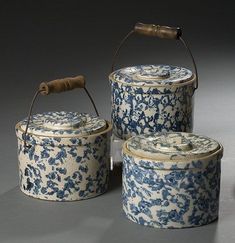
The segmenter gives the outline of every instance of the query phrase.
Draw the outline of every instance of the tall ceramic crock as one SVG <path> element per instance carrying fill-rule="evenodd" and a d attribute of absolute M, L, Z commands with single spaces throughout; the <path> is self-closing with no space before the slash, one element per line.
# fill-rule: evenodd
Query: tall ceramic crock
<path fill-rule="evenodd" d="M 197 70 L 194 59 L 190 50 L 181 36 L 182 33 L 180 28 L 175 28 L 160 26 L 142 24 L 138 23 L 135 27 L 123 40 L 116 51 L 112 67 L 112 72 L 109 76 L 111 87 L 111 97 L 112 111 L 111 115 L 113 127 L 113 132 L 117 137 L 125 140 L 132 136 L 140 134 L 145 134 L 155 132 L 167 132 L 171 131 L 182 132 L 191 132 L 193 128 L 193 95 L 198 86 Z M 163 38 L 180 40 L 189 52 L 193 62 L 195 70 L 195 74 L 186 68 L 167 65 L 143 65 L 128 67 L 113 71 L 115 61 L 121 47 L 127 39 L 132 33 L 136 33 Z"/>
<path fill-rule="evenodd" d="M 188 133 L 157 133 L 150 135 L 141 135 L 135 136 L 126 141 L 123 146 L 123 208 L 127 218 L 139 224 L 159 228 L 179 228 L 201 226 L 209 223 L 218 218 L 219 204 L 220 182 L 221 159 L 223 154 L 223 146 L 214 140 L 209 138 Z"/>
<path fill-rule="evenodd" d="M 60 111 L 61 112 L 46 112 L 41 114 L 31 115 L 33 104 L 38 94 L 43 94 L 56 93 L 77 88 L 84 88 L 89 96 L 90 96 L 85 86 L 85 82 L 82 75 L 77 77 L 51 81 L 47 83 L 42 83 L 33 100 L 28 118 L 21 121 L 16 125 L 16 133 L 18 140 L 18 150 L 20 189 L 26 194 L 33 197 L 46 200 L 61 201 L 69 201 L 85 199 L 97 196 L 103 193 L 107 190 L 110 164 L 110 154 L 109 149 L 111 124 L 97 116 L 84 113 Z"/>

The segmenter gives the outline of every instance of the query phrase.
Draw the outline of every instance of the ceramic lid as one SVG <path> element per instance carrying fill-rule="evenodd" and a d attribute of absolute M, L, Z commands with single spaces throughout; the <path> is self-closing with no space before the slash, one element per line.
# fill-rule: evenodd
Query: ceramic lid
<path fill-rule="evenodd" d="M 178 84 L 183 83 L 192 79 L 193 75 L 191 71 L 185 68 L 181 67 L 172 66 L 166 65 L 140 65 L 138 66 L 128 67 L 117 70 L 110 74 L 110 79 L 113 81 L 117 81 L 126 84 L 140 86 L 161 86 Z"/>
<path fill-rule="evenodd" d="M 106 129 L 107 125 L 105 120 L 98 118 L 100 117 L 90 115 L 85 113 L 71 112 L 60 111 L 58 112 L 47 112 L 40 114 L 33 115 L 29 124 L 28 133 L 35 134 L 33 135 L 48 136 L 70 137 L 77 136 L 82 136 L 94 134 L 102 131 Z M 20 126 L 23 131 L 25 131 L 27 119 L 20 122 Z"/>
<path fill-rule="evenodd" d="M 207 156 L 212 154 L 220 149 L 220 144 L 216 141 L 207 137 L 202 136 L 189 133 L 155 133 L 157 134 L 141 135 L 135 136 L 126 141 L 126 147 L 133 155 L 144 158 L 159 161 L 170 161 L 199 159 Z"/>

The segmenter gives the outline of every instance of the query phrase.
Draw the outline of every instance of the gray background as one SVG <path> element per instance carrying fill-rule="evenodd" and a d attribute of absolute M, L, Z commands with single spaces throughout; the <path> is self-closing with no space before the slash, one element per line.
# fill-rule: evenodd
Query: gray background
<path fill-rule="evenodd" d="M 228 1 L 156 1 L 36 1 L 17 1 L 1 0 L 0 5 L 0 63 L 1 77 L 0 100 L 1 115 L 0 126 L 0 242 L 104 242 L 177 242 L 235 242 L 235 149 L 234 130 L 235 116 L 234 45 L 235 41 L 234 26 L 235 7 Z M 222 163 L 222 177 L 219 221 L 199 228 L 179 230 L 158 230 L 140 226 L 125 219 L 121 207 L 121 182 L 120 167 L 116 167 L 112 174 L 110 189 L 106 194 L 91 200 L 71 203 L 53 203 L 28 198 L 19 191 L 16 146 L 14 127 L 15 123 L 25 117 L 33 94 L 40 82 L 57 78 L 82 74 L 86 76 L 88 88 L 93 95 L 102 117 L 110 119 L 110 93 L 107 75 L 110 69 L 114 49 L 120 40 L 138 21 L 183 27 L 184 38 L 189 42 L 197 63 L 200 76 L 199 88 L 195 96 L 195 121 L 194 132 L 212 137 L 218 140 L 224 145 L 225 151 Z M 161 63 L 192 67 L 190 60 L 181 44 L 177 41 L 163 40 L 138 36 L 133 36 L 122 50 L 117 66 L 119 67 L 137 64 L 146 64 Z M 40 97 L 35 107 L 34 113 L 49 110 L 70 110 L 94 112 L 82 89 L 77 91 L 45 97 Z"/>

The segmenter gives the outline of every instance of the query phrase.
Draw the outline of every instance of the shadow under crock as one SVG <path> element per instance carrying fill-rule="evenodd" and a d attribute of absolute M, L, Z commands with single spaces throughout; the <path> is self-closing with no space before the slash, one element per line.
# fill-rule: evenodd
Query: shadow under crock
<path fill-rule="evenodd" d="M 110 179 L 108 191 L 107 194 L 110 191 L 119 189 L 120 187 L 121 189 L 122 183 L 122 164 L 117 164 L 119 165 L 114 165 L 114 167 L 112 171 L 110 171 Z"/>
<path fill-rule="evenodd" d="M 105 242 L 112 237 L 112 243 L 116 243 L 120 242 L 124 243 L 129 242 L 133 237 L 137 237 L 139 240 L 139 242 L 146 242 L 147 239 L 156 239 L 153 241 L 147 241 L 148 242 L 168 243 L 171 242 L 185 242 L 196 243 L 200 242 L 211 243 L 218 242 L 216 241 L 217 235 L 217 225 L 218 227 L 217 221 L 212 222 L 211 224 L 194 228 L 176 229 L 158 229 L 139 225 L 130 221 L 130 220 L 123 218 L 126 216 L 122 215 L 122 223 L 116 220 L 112 226 L 112 231 L 108 230 L 103 234 L 103 238 L 99 241 L 100 243 Z"/>

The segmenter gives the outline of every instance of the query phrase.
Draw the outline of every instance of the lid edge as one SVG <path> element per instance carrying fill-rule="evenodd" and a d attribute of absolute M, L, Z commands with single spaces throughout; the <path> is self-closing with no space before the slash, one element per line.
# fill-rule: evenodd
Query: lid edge
<path fill-rule="evenodd" d="M 127 86 L 145 87 L 147 88 L 156 87 L 166 87 L 171 86 L 169 87 L 176 86 L 180 86 L 185 85 L 190 81 L 196 80 L 196 75 L 189 69 L 188 68 L 171 65 L 161 64 L 145 64 L 143 65 L 139 65 L 124 67 L 116 70 L 109 74 L 109 80 L 112 82 L 117 82 Z M 114 74 L 119 71 L 130 68 L 134 68 L 140 66 L 151 66 L 149 65 L 162 66 L 169 66 L 175 68 L 183 68 L 191 72 L 193 74 L 188 78 L 183 80 L 183 82 L 177 82 L 175 83 L 173 82 L 170 84 L 146 85 L 141 85 L 130 83 L 128 83 L 120 81 L 114 79 Z"/>
<path fill-rule="evenodd" d="M 153 162 L 171 163 L 184 162 L 188 162 L 198 160 L 207 159 L 207 158 L 215 156 L 216 154 L 221 152 L 221 157 L 223 154 L 224 149 L 222 145 L 222 144 L 218 142 L 218 149 L 215 150 L 211 153 L 207 154 L 204 156 L 198 157 L 194 159 L 193 158 L 183 159 L 184 158 L 178 159 L 155 159 L 142 156 L 136 154 L 128 149 L 127 144 L 128 140 L 124 142 L 122 149 L 122 153 L 125 153 L 135 158 L 147 160 Z"/>

